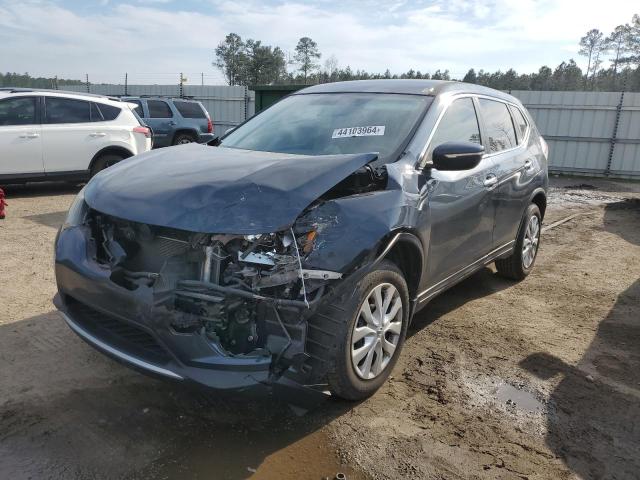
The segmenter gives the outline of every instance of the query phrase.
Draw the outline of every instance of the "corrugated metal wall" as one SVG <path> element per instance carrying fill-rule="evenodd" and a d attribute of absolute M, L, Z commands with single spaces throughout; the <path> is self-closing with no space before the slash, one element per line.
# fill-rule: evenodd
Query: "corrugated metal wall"
<path fill-rule="evenodd" d="M 557 172 L 620 176 L 630 178 L 640 178 L 640 93 L 594 92 L 512 91 L 512 95 L 518 97 L 534 117 L 538 128 L 549 144 L 550 152 L 550 169 Z M 217 132 L 222 133 L 253 115 L 255 108 L 255 94 L 243 86 L 210 86 L 184 85 L 183 94 L 201 101 L 211 114 Z M 127 95 L 145 95 L 180 96 L 180 85 L 127 85 Z M 125 95 L 125 85 L 90 85 L 91 93 L 110 95 Z M 87 91 L 85 86 L 66 87 L 78 91 Z"/>
<path fill-rule="evenodd" d="M 255 106 L 255 93 L 242 86 L 215 86 L 183 85 L 183 95 L 202 102 L 212 118 L 216 132 L 223 133 L 229 128 L 238 124 L 254 114 Z M 126 94 L 132 96 L 142 95 L 180 97 L 180 85 L 127 85 Z M 103 95 L 120 96 L 125 95 L 125 85 L 90 84 L 90 92 Z M 64 89 L 82 92 L 87 92 L 86 86 L 77 86 L 69 87 L 65 86 Z"/>
<path fill-rule="evenodd" d="M 538 128 L 549 144 L 550 154 L 550 170 L 559 172 L 595 175 L 608 175 L 632 178 L 640 178 L 640 93 L 600 92 L 556 92 L 534 91 L 513 91 L 512 94 L 520 99 L 535 119 Z"/>

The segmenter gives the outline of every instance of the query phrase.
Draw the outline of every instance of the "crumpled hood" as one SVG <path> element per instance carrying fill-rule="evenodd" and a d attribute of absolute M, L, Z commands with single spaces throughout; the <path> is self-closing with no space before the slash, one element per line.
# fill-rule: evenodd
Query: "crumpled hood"
<path fill-rule="evenodd" d="M 85 200 L 91 208 L 113 216 L 137 222 L 197 232 L 245 234 L 267 233 L 287 229 L 309 204 L 353 172 L 375 159 L 376 154 L 362 154 L 310 156 L 250 151 L 190 144 L 153 151 L 125 160 L 95 176 L 85 188 Z"/>

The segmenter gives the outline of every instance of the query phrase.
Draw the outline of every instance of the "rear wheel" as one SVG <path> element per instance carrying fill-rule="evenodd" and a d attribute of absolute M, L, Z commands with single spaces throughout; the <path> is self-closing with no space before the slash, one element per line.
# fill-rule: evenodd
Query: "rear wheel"
<path fill-rule="evenodd" d="M 91 178 L 99 172 L 119 162 L 125 158 L 121 155 L 112 153 L 108 153 L 102 155 L 96 159 L 91 169 Z"/>
<path fill-rule="evenodd" d="M 335 346 L 333 364 L 327 376 L 330 389 L 333 394 L 348 400 L 359 400 L 370 396 L 386 381 L 397 360 L 405 339 L 409 314 L 409 295 L 405 279 L 395 264 L 386 260 L 381 262 L 378 268 L 364 276 L 357 284 L 354 292 L 341 312 L 341 319 L 333 318 L 343 326 Z"/>
<path fill-rule="evenodd" d="M 495 261 L 496 268 L 499 274 L 504 277 L 516 280 L 522 280 L 530 273 L 534 266 L 540 243 L 541 225 L 541 214 L 539 208 L 534 204 L 530 204 L 527 209 L 517 237 L 515 249 L 512 255 L 503 259 L 499 259 Z"/>
<path fill-rule="evenodd" d="M 173 145 L 180 145 L 185 144 L 192 143 L 196 142 L 196 138 L 191 134 L 187 133 L 180 133 L 175 136 L 173 143 Z"/>

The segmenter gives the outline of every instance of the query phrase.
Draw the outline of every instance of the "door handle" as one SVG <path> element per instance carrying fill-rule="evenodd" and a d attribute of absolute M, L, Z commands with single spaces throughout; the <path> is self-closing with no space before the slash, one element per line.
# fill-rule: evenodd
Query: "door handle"
<path fill-rule="evenodd" d="M 169 125 L 174 126 L 178 124 L 174 121 L 170 121 L 169 124 Z"/>
<path fill-rule="evenodd" d="M 28 139 L 38 138 L 40 135 L 37 133 L 27 133 L 19 135 L 19 138 L 30 138 Z"/>
<path fill-rule="evenodd" d="M 494 174 L 488 174 L 485 178 L 484 182 L 484 186 L 490 189 L 494 188 L 497 184 L 498 183 L 498 179 L 496 175 Z"/>
<path fill-rule="evenodd" d="M 91 137 L 105 137 L 106 135 L 106 133 L 102 132 L 95 132 L 90 134 Z"/>
<path fill-rule="evenodd" d="M 529 159 L 527 159 L 524 164 L 524 168 L 527 172 L 528 171 L 532 170 L 533 166 L 532 161 Z"/>

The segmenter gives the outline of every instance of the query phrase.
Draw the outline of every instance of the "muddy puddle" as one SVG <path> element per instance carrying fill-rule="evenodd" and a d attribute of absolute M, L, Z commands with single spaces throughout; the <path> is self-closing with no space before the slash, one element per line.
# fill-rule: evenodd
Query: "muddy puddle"
<path fill-rule="evenodd" d="M 526 413 L 534 414 L 543 413 L 545 410 L 545 405 L 532 393 L 524 389 L 521 385 L 519 388 L 508 383 L 504 383 L 495 388 L 495 398 L 500 404 L 504 404 L 507 408 L 512 409 L 519 410 Z"/>
<path fill-rule="evenodd" d="M 278 479 L 326 479 L 345 478 L 349 480 L 361 480 L 367 478 L 350 467 L 340 464 L 330 440 L 323 431 L 316 431 L 300 438 L 294 431 L 284 432 L 263 432 L 244 435 L 235 431 L 219 432 L 215 436 L 196 445 L 191 444 L 178 446 L 178 451 L 170 454 L 165 460 L 159 461 L 130 477 L 131 479 L 148 478 L 171 480 L 187 479 L 238 479 L 245 478 L 265 480 Z"/>

